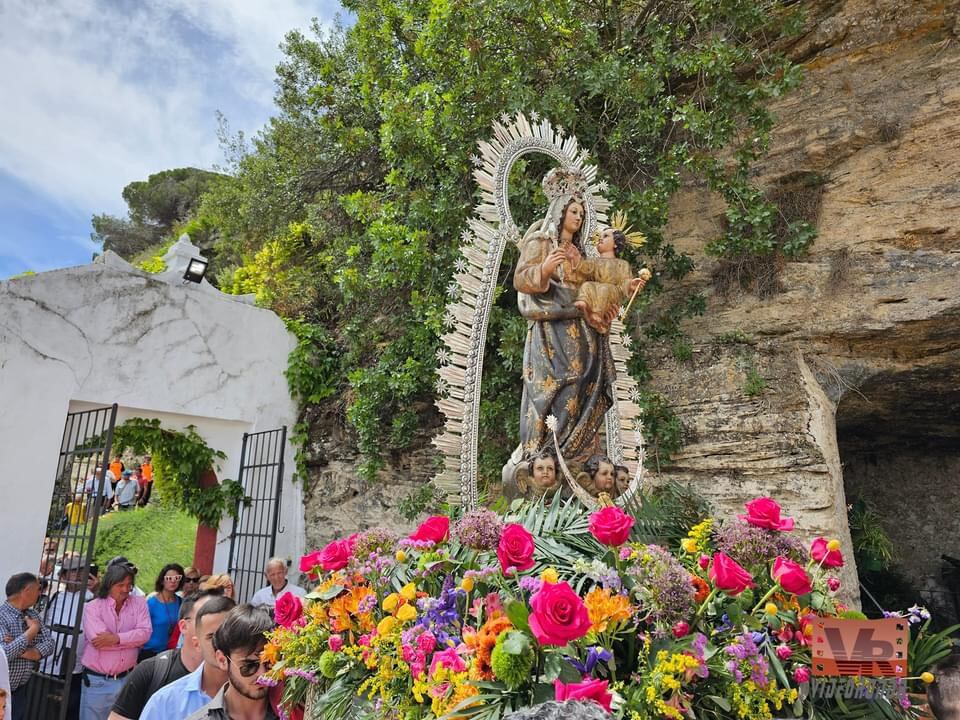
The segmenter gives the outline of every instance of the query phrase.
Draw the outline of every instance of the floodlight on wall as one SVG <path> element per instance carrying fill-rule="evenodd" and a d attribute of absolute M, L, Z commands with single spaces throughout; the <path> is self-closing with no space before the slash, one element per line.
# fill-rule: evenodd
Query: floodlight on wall
<path fill-rule="evenodd" d="M 184 281 L 199 283 L 203 280 L 207 268 L 208 262 L 204 259 L 194 258 L 189 261 L 185 272 L 183 276 Z"/>

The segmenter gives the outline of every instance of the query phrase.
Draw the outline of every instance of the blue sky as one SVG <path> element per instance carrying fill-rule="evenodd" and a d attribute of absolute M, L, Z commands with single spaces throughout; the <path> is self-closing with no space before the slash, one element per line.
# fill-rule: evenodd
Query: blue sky
<path fill-rule="evenodd" d="M 232 131 L 256 132 L 273 113 L 274 69 L 282 56 L 278 46 L 289 29 L 308 30 L 313 17 L 326 26 L 340 7 L 332 0 L 0 0 L 0 280 L 26 270 L 41 271 L 89 262 L 96 247 L 90 240 L 90 217 L 97 212 L 125 216 L 122 187 L 164 169 L 187 166 L 209 168 L 224 161 L 216 140 L 216 110 L 225 113 Z"/>

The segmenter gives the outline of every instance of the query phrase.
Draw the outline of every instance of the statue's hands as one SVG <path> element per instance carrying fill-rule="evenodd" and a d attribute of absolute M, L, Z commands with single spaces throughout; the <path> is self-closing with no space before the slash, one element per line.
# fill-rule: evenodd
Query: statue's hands
<path fill-rule="evenodd" d="M 563 249 L 565 254 L 565 258 L 571 265 L 574 269 L 578 266 L 582 259 L 582 256 L 579 250 L 572 244 L 568 244 Z"/>
<path fill-rule="evenodd" d="M 541 276 L 543 284 L 547 283 L 555 271 L 563 262 L 566 258 L 566 254 L 564 250 L 558 248 L 550 252 L 546 257 L 541 265 Z"/>
<path fill-rule="evenodd" d="M 631 295 L 638 292 L 644 288 L 647 282 L 647 278 L 640 276 L 642 277 L 633 278 L 630 282 L 629 288 Z"/>

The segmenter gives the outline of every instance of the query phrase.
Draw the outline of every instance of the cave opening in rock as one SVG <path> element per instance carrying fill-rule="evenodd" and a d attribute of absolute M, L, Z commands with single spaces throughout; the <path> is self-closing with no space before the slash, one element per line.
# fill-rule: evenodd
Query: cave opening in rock
<path fill-rule="evenodd" d="M 856 388 L 845 392 L 836 410 L 837 433 L 850 526 L 861 585 L 862 607 L 869 616 L 879 616 L 881 607 L 887 610 L 903 609 L 917 602 L 930 608 L 940 626 L 959 621 L 960 615 L 960 367 L 939 365 L 880 372 Z"/>

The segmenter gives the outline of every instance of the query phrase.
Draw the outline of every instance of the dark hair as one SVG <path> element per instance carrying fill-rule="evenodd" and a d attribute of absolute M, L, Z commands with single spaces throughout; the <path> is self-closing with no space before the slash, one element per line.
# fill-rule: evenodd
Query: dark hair
<path fill-rule="evenodd" d="M 211 593 L 205 597 L 211 598 L 201 606 L 194 619 L 195 625 L 199 625 L 201 620 L 208 615 L 224 613 L 232 611 L 236 606 L 235 601 L 221 594 Z"/>
<path fill-rule="evenodd" d="M 102 599 L 108 597 L 110 589 L 115 585 L 123 582 L 129 577 L 132 582 L 135 578 L 136 574 L 133 568 L 130 564 L 120 563 L 115 563 L 108 566 L 101 581 L 101 584 L 97 592 L 97 598 Z"/>
<path fill-rule="evenodd" d="M 932 669 L 935 679 L 926 689 L 928 702 L 936 718 L 943 720 L 955 720 L 960 714 L 960 655 L 953 654 L 941 661 Z"/>
<path fill-rule="evenodd" d="M 618 473 L 622 471 L 628 474 L 628 478 L 630 474 L 629 469 L 629 468 L 623 465 L 615 465 L 614 467 L 615 473 Z"/>
<path fill-rule="evenodd" d="M 583 227 L 586 221 L 586 205 L 584 201 L 577 196 L 572 196 L 564 206 L 561 212 L 557 232 L 557 240 L 559 241 L 567 211 L 571 204 L 575 203 L 579 204 L 584 212 L 584 216 L 580 228 L 573 235 L 571 242 L 582 254 L 584 253 L 581 241 Z"/>
<path fill-rule="evenodd" d="M 604 455 L 597 454 L 590 457 L 584 465 L 584 469 L 591 478 L 597 473 L 602 462 L 613 466 L 613 462 L 608 457 Z"/>
<path fill-rule="evenodd" d="M 32 573 L 25 572 L 12 575 L 8 580 L 6 584 L 5 591 L 8 598 L 18 594 L 31 585 L 39 582 L 38 577 Z"/>
<path fill-rule="evenodd" d="M 239 650 L 247 654 L 263 646 L 266 642 L 265 633 L 276 627 L 270 612 L 265 608 L 245 604 L 237 606 L 229 612 L 226 618 L 214 635 L 214 647 L 228 657 L 233 651 Z"/>
<path fill-rule="evenodd" d="M 176 590 L 182 589 L 184 572 L 183 566 L 177 563 L 167 563 L 160 571 L 155 582 L 155 592 L 160 593 L 164 588 L 164 577 L 168 571 L 172 569 L 177 571 L 181 577 Z"/>
<path fill-rule="evenodd" d="M 622 230 L 613 227 L 614 248 L 615 256 L 620 257 L 627 244 L 627 240 L 625 234 Z"/>
<path fill-rule="evenodd" d="M 556 457 L 550 450 L 541 450 L 540 452 L 530 457 L 527 464 L 528 473 L 532 478 L 534 470 L 534 465 L 537 460 L 542 460 L 549 459 L 553 461 L 555 471 L 558 469 L 557 466 L 558 465 Z"/>

